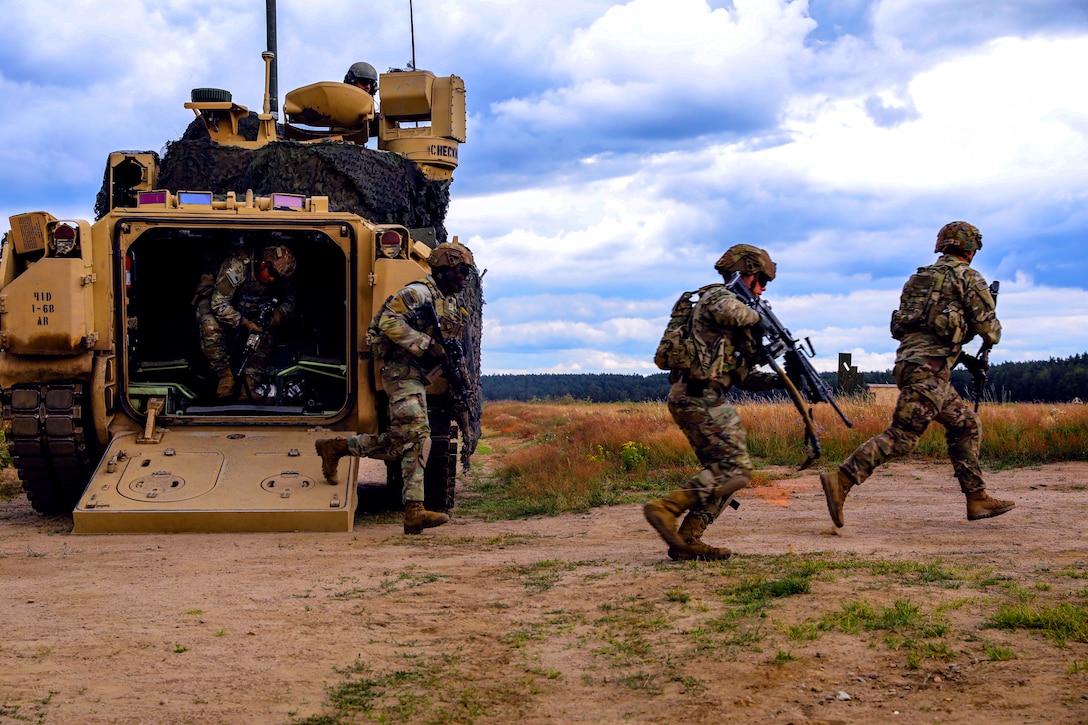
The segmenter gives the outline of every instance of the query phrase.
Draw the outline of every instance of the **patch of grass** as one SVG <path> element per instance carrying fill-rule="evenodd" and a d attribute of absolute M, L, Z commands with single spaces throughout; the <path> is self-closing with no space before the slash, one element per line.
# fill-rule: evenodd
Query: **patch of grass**
<path fill-rule="evenodd" d="M 818 625 L 823 630 L 838 630 L 846 633 L 857 634 L 864 632 L 884 632 L 883 642 L 889 650 L 905 652 L 908 667 L 916 670 L 926 659 L 955 660 L 955 653 L 942 638 L 948 634 L 948 625 L 923 613 L 919 606 L 902 599 L 896 599 L 891 606 L 876 608 L 866 601 L 854 601 L 842 603 L 840 612 L 828 614 L 819 620 Z"/>
<path fill-rule="evenodd" d="M 782 666 L 788 663 L 796 660 L 793 653 L 781 650 L 777 650 L 770 664 L 777 666 Z"/>
<path fill-rule="evenodd" d="M 1063 648 L 1068 641 L 1088 642 L 1088 609 L 1069 603 L 1062 603 L 1051 607 L 1032 606 L 1027 604 L 1014 604 L 1002 606 L 989 620 L 988 625 L 1004 629 L 1025 629 L 1038 631 Z"/>
<path fill-rule="evenodd" d="M 983 649 L 989 661 L 1006 661 L 1014 658 L 1015 654 L 1011 647 L 984 642 Z"/>
<path fill-rule="evenodd" d="M 657 696 L 663 693 L 663 686 L 655 675 L 641 671 L 619 678 L 619 683 L 623 686 L 630 690 L 639 691 L 651 696 Z"/>
<path fill-rule="evenodd" d="M 727 601 L 735 605 L 741 615 L 758 615 L 775 599 L 802 594 L 810 593 L 810 581 L 808 575 L 797 573 L 791 573 L 777 579 L 760 579 L 746 580 L 727 592 Z"/>
<path fill-rule="evenodd" d="M 509 684 L 493 685 L 478 677 L 469 676 L 463 671 L 460 653 L 436 655 L 401 654 L 402 661 L 398 667 L 380 670 L 358 658 L 348 667 L 335 670 L 342 680 L 326 688 L 326 700 L 320 712 L 305 718 L 291 720 L 292 725 L 344 725 L 364 721 L 387 723 L 473 723 L 483 718 L 492 718 L 495 712 L 517 704 L 524 705 L 529 697 L 544 691 L 544 682 L 554 682 L 561 679 L 552 671 L 538 670 Z"/>
<path fill-rule="evenodd" d="M 786 636 L 795 641 L 812 641 L 818 639 L 822 634 L 820 629 L 816 622 L 808 620 L 799 623 L 786 626 L 784 629 Z"/>
<path fill-rule="evenodd" d="M 675 602 L 685 604 L 689 602 L 691 598 L 688 594 L 678 587 L 674 587 L 666 591 L 665 596 L 666 601 Z"/>
<path fill-rule="evenodd" d="M 17 470 L 11 466 L 10 456 L 6 461 L 3 460 L 7 452 L 6 445 L 0 448 L 0 501 L 10 501 L 23 493 L 22 484 L 18 476 Z"/>
<path fill-rule="evenodd" d="M 419 572 L 410 570 L 393 573 L 384 571 L 386 577 L 375 587 L 353 587 L 333 592 L 327 596 L 331 599 L 341 601 L 357 598 L 373 592 L 388 594 L 418 587 L 438 581 L 444 575 L 428 572 Z M 308 607 L 305 611 L 311 611 Z"/>
<path fill-rule="evenodd" d="M 516 567 L 517 574 L 525 579 L 525 586 L 532 591 L 539 593 L 551 588 L 560 580 L 560 569 L 569 567 L 566 563 L 558 560 L 543 560 L 524 566 Z"/>
<path fill-rule="evenodd" d="M 528 565 L 515 567 L 514 570 L 517 576 L 524 578 L 525 586 L 531 591 L 538 593 L 549 590 L 559 582 L 563 573 L 572 571 L 579 567 L 588 566 L 597 566 L 602 563 L 598 561 L 587 561 L 567 562 L 559 560 L 542 560 Z"/>
<path fill-rule="evenodd" d="M 13 461 L 6 438 L 6 432 L 0 427 L 0 469 L 7 469 L 13 466 Z"/>

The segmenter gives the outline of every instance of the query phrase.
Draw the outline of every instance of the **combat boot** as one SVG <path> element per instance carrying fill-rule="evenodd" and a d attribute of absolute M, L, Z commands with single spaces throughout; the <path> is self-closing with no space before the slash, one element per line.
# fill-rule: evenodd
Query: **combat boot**
<path fill-rule="evenodd" d="M 230 369 L 218 371 L 218 383 L 216 391 L 216 398 L 220 400 L 226 399 L 232 396 L 235 385 L 235 379 Z"/>
<path fill-rule="evenodd" d="M 667 497 L 647 503 L 644 507 L 644 515 L 646 519 L 668 545 L 670 550 L 670 555 L 675 551 L 677 557 L 694 558 L 695 553 L 678 533 L 677 528 L 677 517 L 697 502 L 696 494 L 687 489 L 678 489 L 671 492 Z"/>
<path fill-rule="evenodd" d="M 245 402 L 259 404 L 265 404 L 269 402 L 274 394 L 274 388 L 267 384 L 261 382 L 253 375 L 247 373 L 244 378 L 244 382 L 238 398 L 239 402 Z"/>
<path fill-rule="evenodd" d="M 845 499 L 853 484 L 840 468 L 832 472 L 820 474 L 820 477 L 829 513 L 835 526 L 840 528 L 844 526 L 843 509 Z"/>
<path fill-rule="evenodd" d="M 991 498 L 984 490 L 966 494 L 967 506 L 967 518 L 971 521 L 999 516 L 1015 508 L 1015 502 Z"/>
<path fill-rule="evenodd" d="M 449 515 L 427 511 L 421 501 L 406 501 L 404 510 L 403 529 L 405 534 L 419 534 L 425 529 L 439 526 L 449 521 Z"/>
<path fill-rule="evenodd" d="M 322 472 L 327 481 L 332 484 L 337 484 L 338 463 L 339 459 L 349 454 L 346 438 L 324 438 L 315 440 L 315 449 L 322 461 Z"/>
<path fill-rule="evenodd" d="M 689 552 L 682 551 L 670 545 L 668 553 L 669 557 L 674 560 L 688 560 L 692 559 L 705 560 L 724 560 L 730 558 L 732 552 L 728 549 L 715 547 L 708 545 L 701 540 L 701 536 L 708 526 L 708 522 L 701 517 L 688 514 L 680 526 L 678 532 L 679 537 L 687 544 Z"/>

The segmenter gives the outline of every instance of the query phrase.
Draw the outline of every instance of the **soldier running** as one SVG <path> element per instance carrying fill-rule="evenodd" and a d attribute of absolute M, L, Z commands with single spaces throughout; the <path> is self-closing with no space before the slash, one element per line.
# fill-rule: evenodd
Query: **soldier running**
<path fill-rule="evenodd" d="M 731 550 L 710 546 L 700 539 L 705 530 L 718 517 L 731 496 L 748 485 L 754 469 L 746 448 L 746 433 L 735 407 L 726 401 L 725 395 L 733 386 L 751 391 L 768 390 L 784 387 L 777 375 L 753 370 L 759 355 L 759 314 L 741 301 L 721 283 L 704 287 L 691 315 L 690 332 L 697 353 L 691 365 L 670 370 L 671 387 L 667 398 L 668 410 L 689 441 L 704 469 L 667 497 L 644 505 L 644 516 L 669 546 L 668 556 L 674 560 L 727 559 Z M 776 265 L 764 249 L 745 244 L 732 245 L 714 266 L 726 281 L 739 271 L 743 282 L 758 298 L 776 274 Z M 677 529 L 677 518 L 686 510 L 688 514 Z"/>
<path fill-rule="evenodd" d="M 961 220 L 944 225 L 938 232 L 935 253 L 942 254 L 935 264 L 921 268 L 904 284 L 899 309 L 892 314 L 891 333 L 900 342 L 893 374 L 900 392 L 889 428 L 860 445 L 837 470 L 820 475 L 830 516 L 837 527 L 843 527 L 843 505 L 849 491 L 869 478 L 876 468 L 888 460 L 910 454 L 929 425 L 934 419 L 945 427 L 948 451 L 955 475 L 966 498 L 967 518 L 972 521 L 1001 515 L 1014 508 L 1015 502 L 989 498 L 981 475 L 979 455 L 981 433 L 978 417 L 954 390 L 949 378 L 965 344 L 976 335 L 992 346 L 1000 341 L 1002 327 L 996 316 L 994 300 L 982 275 L 969 266 L 982 244 L 982 236 L 977 228 Z"/>

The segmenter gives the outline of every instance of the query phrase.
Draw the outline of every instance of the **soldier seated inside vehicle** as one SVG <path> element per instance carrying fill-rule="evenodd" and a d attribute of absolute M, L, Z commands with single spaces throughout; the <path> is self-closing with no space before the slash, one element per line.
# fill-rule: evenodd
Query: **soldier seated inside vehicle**
<path fill-rule="evenodd" d="M 247 414 L 329 416 L 346 406 L 347 314 L 346 265 L 343 251 L 326 235 L 318 231 L 266 230 L 229 233 L 218 229 L 197 230 L 160 227 L 148 231 L 127 250 L 131 268 L 126 293 L 128 402 L 139 411 L 150 397 L 166 397 L 165 415 L 197 417 L 236 414 L 243 408 Z M 183 255 L 174 253 L 180 248 L 197 251 Z"/>

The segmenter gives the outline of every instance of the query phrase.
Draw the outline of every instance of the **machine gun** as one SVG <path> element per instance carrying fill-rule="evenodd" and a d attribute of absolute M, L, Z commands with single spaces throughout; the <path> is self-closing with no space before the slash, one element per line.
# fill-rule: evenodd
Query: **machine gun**
<path fill-rule="evenodd" d="M 475 452 L 481 432 L 478 408 L 470 403 L 475 392 L 467 384 L 462 368 L 464 357 L 464 350 L 460 340 L 445 338 L 433 301 L 424 306 L 425 321 L 434 326 L 436 341 L 446 350 L 446 358 L 442 363 L 442 372 L 448 382 L 454 415 L 461 430 L 462 446 L 460 454 L 463 471 L 470 470 L 471 455 Z"/>
<path fill-rule="evenodd" d="M 811 403 L 825 402 L 830 404 L 848 428 L 852 428 L 852 424 L 834 400 L 831 389 L 824 383 L 809 361 L 815 354 L 811 341 L 807 338 L 802 342 L 794 338 L 788 329 L 778 320 L 768 303 L 755 296 L 742 280 L 740 272 L 734 272 L 726 287 L 744 303 L 759 314 L 764 362 L 778 374 L 801 416 L 805 429 L 804 441 L 807 457 L 798 470 L 807 469 L 821 454 L 822 450 L 816 432 L 810 409 L 806 409 L 806 400 Z M 784 358 L 784 367 L 777 362 L 779 357 Z"/>
<path fill-rule="evenodd" d="M 984 341 L 980 346 L 979 350 L 975 356 L 962 352 L 957 362 L 961 363 L 973 376 L 973 400 L 974 412 L 978 412 L 982 394 L 988 378 L 988 372 L 990 367 L 989 356 L 993 347 L 992 343 Z M 996 305 L 1000 287 L 1000 281 L 994 280 L 989 286 L 989 291 Z"/>

